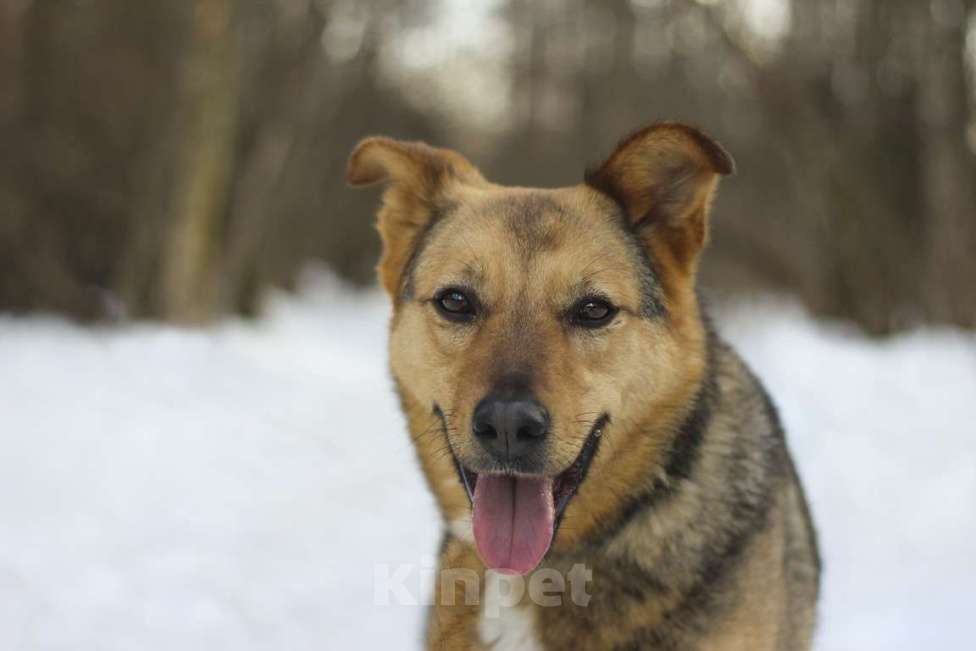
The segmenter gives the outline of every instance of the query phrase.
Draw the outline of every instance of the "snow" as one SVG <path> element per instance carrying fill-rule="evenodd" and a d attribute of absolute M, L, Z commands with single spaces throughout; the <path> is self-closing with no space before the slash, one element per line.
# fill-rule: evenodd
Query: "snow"
<path fill-rule="evenodd" d="M 48 317 L 0 318 L 0 648 L 14 650 L 214 649 L 255 650 L 418 648 L 425 606 L 401 603 L 375 591 L 376 581 L 406 570 L 409 596 L 420 601 L 439 541 L 439 522 L 417 467 L 385 366 L 386 303 L 377 291 L 357 295 L 320 276 L 299 297 L 275 297 L 261 322 L 229 321 L 206 331 L 142 324 L 91 329 Z M 971 406 L 976 398 L 976 337 L 952 330 L 924 330 L 879 343 L 840 327 L 811 321 L 798 307 L 769 299 L 720 309 L 719 327 L 760 374 L 779 405 L 819 526 L 826 568 L 818 649 L 968 649 L 969 616 L 976 600 L 976 430 Z"/>

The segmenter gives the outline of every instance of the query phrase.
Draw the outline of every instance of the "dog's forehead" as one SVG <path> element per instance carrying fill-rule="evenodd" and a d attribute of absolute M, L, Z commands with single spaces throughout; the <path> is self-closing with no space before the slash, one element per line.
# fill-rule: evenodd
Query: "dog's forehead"
<path fill-rule="evenodd" d="M 618 225 L 614 223 L 612 207 L 593 200 L 588 193 L 571 188 L 554 190 L 519 188 L 500 188 L 464 199 L 455 206 L 456 218 L 453 224 L 445 224 L 445 239 L 457 239 L 477 244 L 476 251 L 492 251 L 491 255 L 513 256 L 524 263 L 542 254 L 563 252 L 579 253 L 589 249 L 606 248 L 623 239 Z"/>
<path fill-rule="evenodd" d="M 552 192 L 527 190 L 523 191 L 510 191 L 488 196 L 468 205 L 471 218 L 490 225 L 494 236 L 503 238 L 516 248 L 523 257 L 529 257 L 540 252 L 554 250 L 572 238 L 578 225 L 586 216 L 568 201 Z"/>
<path fill-rule="evenodd" d="M 585 187 L 554 189 L 505 188 L 497 187 L 459 197 L 444 213 L 419 245 L 413 269 L 408 270 L 408 286 L 426 295 L 447 283 L 467 284 L 488 293 L 505 294 L 527 291 L 531 294 L 553 293 L 556 300 L 587 288 L 617 295 L 632 295 L 634 303 L 643 301 L 648 271 L 641 259 L 632 235 L 628 233 L 616 204 Z"/>

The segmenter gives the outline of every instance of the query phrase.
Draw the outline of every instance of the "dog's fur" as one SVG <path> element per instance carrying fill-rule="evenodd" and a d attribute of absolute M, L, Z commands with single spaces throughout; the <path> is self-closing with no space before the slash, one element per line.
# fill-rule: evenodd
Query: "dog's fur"
<path fill-rule="evenodd" d="M 486 572 L 471 540 L 471 506 L 456 464 L 482 469 L 487 464 L 472 437 L 472 413 L 479 400 L 505 382 L 528 386 L 552 416 L 543 473 L 552 477 L 571 465 L 588 442 L 596 442 L 588 472 L 565 510 L 542 566 L 564 571 L 581 562 L 592 571 L 588 605 L 541 606 L 528 600 L 496 621 L 486 621 L 480 605 L 444 604 L 439 591 L 428 621 L 427 642 L 430 649 L 502 649 L 517 635 L 512 648 L 577 649 L 800 649 L 811 646 L 820 571 L 814 528 L 774 407 L 759 381 L 714 331 L 702 311 L 695 285 L 697 260 L 707 240 L 709 208 L 720 176 L 734 171 L 731 157 L 714 140 L 687 126 L 663 122 L 632 134 L 578 186 L 556 189 L 505 187 L 487 182 L 470 162 L 456 152 L 382 138 L 367 138 L 354 150 L 347 169 L 350 184 L 388 183 L 377 221 L 384 247 L 378 275 L 394 304 L 389 347 L 392 371 L 422 468 L 447 525 L 439 566 Z M 437 292 L 448 285 L 470 288 L 484 309 L 475 322 L 460 324 L 445 320 L 432 305 Z M 611 324 L 599 329 L 576 328 L 564 318 L 569 304 L 594 292 L 620 307 Z"/>

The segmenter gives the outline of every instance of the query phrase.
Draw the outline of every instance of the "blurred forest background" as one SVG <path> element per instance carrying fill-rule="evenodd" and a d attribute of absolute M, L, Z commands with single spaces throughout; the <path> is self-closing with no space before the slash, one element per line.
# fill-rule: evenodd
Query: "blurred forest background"
<path fill-rule="evenodd" d="M 349 191 L 342 182 L 346 158 L 357 139 L 377 132 L 461 149 L 495 181 L 543 186 L 573 184 L 627 131 L 656 119 L 676 119 L 696 124 L 722 141 L 737 159 L 740 174 L 724 181 L 703 274 L 704 285 L 725 292 L 779 291 L 795 295 L 816 314 L 852 320 L 873 334 L 885 334 L 926 322 L 976 327 L 976 0 L 639 0 L 616 2 L 501 0 L 438 1 L 346 0 L 0 0 L 0 311 L 52 311 L 88 321 L 126 317 L 201 324 L 227 313 L 256 314 L 267 287 L 293 287 L 304 264 L 318 259 L 354 282 L 369 283 L 379 246 L 372 221 L 377 194 Z"/>

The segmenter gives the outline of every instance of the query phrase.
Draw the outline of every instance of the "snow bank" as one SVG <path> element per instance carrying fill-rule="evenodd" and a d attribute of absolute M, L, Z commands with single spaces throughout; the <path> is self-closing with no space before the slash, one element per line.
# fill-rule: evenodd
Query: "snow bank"
<path fill-rule="evenodd" d="M 423 606 L 375 604 L 374 575 L 403 562 L 429 569 L 439 538 L 436 513 L 419 474 L 385 368 L 386 305 L 378 294 L 353 295 L 320 278 L 299 298 L 276 298 L 266 319 L 256 324 L 231 322 L 204 332 L 146 325 L 90 330 L 50 318 L 0 320 L 0 649 L 146 650 L 416 648 L 420 642 Z M 952 331 L 924 331 L 879 344 L 837 328 L 811 322 L 795 306 L 760 303 L 723 309 L 718 324 L 764 379 L 781 409 L 819 524 L 827 569 L 819 649 L 966 649 L 976 581 L 973 541 L 976 535 L 976 428 L 970 408 L 976 397 L 976 338 Z"/>

